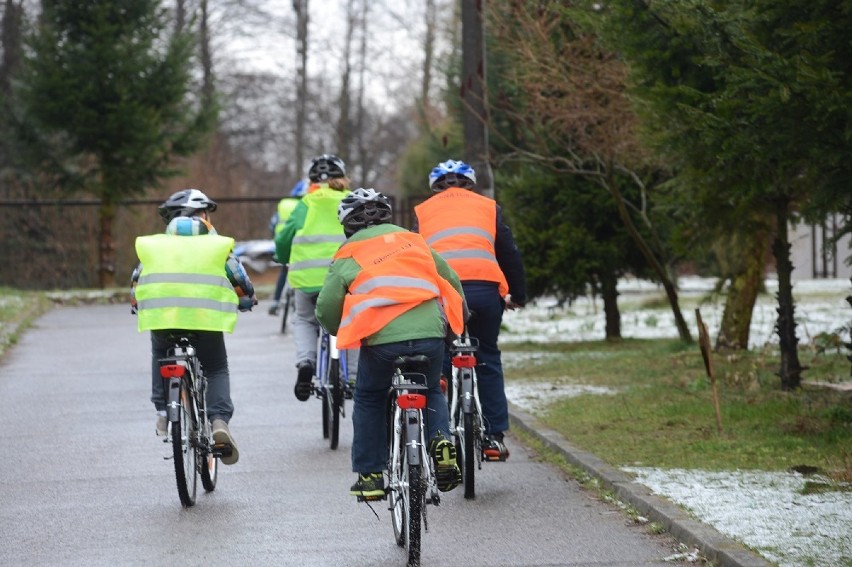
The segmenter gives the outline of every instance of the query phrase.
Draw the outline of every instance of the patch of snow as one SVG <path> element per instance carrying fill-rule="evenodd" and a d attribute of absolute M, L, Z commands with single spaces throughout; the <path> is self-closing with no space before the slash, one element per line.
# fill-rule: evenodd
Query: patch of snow
<path fill-rule="evenodd" d="M 625 471 L 636 475 L 637 481 L 692 512 L 698 519 L 751 547 L 781 567 L 797 567 L 808 564 L 829 565 L 848 565 L 852 555 L 852 491 L 835 491 L 804 494 L 805 483 L 822 480 L 796 473 L 735 471 L 727 472 L 712 472 L 695 470 L 624 467 Z"/>
<path fill-rule="evenodd" d="M 808 479 L 797 473 L 731 471 L 719 472 L 673 469 L 625 468 L 637 476 L 637 481 L 691 511 L 697 518 L 758 551 L 761 555 L 783 567 L 810 565 L 852 565 L 852 490 L 803 494 L 803 489 Z M 570 305 L 558 306 L 555 298 L 542 298 L 519 310 L 506 312 L 500 338 L 502 344 L 531 342 L 540 344 L 605 339 L 603 306 L 599 300 L 581 298 Z M 801 280 L 794 282 L 795 313 L 800 344 L 807 344 L 821 333 L 839 333 L 844 341 L 849 341 L 852 311 L 845 299 L 852 291 L 852 283 L 846 279 L 829 280 Z M 624 280 L 619 283 L 622 336 L 626 338 L 677 338 L 677 331 L 660 286 L 640 280 Z M 535 415 L 556 397 L 586 394 L 612 394 L 613 390 L 568 382 L 563 380 L 506 382 L 507 396 L 512 403 Z M 698 333 L 694 310 L 698 306 L 712 339 L 718 332 L 724 305 L 722 298 L 711 295 L 716 281 L 701 278 L 684 278 L 679 281 L 680 308 L 695 337 Z M 760 296 L 754 310 L 750 332 L 750 347 L 777 345 L 778 339 L 775 333 L 777 280 L 769 279 L 766 283 L 768 294 Z M 504 352 L 503 358 L 505 369 L 520 368 L 531 361 L 539 362 L 576 355 L 542 351 L 532 352 Z M 656 300 L 651 308 L 645 306 L 651 298 Z M 671 560 L 689 560 L 686 556 Z"/>

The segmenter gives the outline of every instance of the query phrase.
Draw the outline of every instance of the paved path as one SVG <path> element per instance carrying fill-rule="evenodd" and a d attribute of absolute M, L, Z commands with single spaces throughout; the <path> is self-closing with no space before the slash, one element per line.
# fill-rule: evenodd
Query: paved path
<path fill-rule="evenodd" d="M 339 450 L 330 451 L 322 438 L 319 401 L 297 402 L 292 393 L 294 369 L 292 339 L 277 332 L 279 322 L 260 310 L 241 316 L 236 333 L 227 337 L 236 412 L 231 425 L 241 451 L 240 463 L 220 470 L 219 485 L 213 493 L 200 493 L 196 507 L 183 510 L 178 501 L 168 446 L 154 436 L 154 414 L 149 399 L 149 340 L 135 330 L 136 321 L 123 304 L 56 308 L 39 319 L 0 363 L 0 398 L 5 402 L 0 417 L 0 438 L 5 454 L 0 466 L 0 565 L 326 565 L 341 566 L 404 565 L 404 552 L 394 544 L 388 511 L 377 506 L 378 516 L 349 496 L 351 418 L 344 419 Z M 672 537 L 650 535 L 640 526 L 630 525 L 619 509 L 594 498 L 552 466 L 538 462 L 515 439 L 511 439 L 512 457 L 507 463 L 486 465 L 477 478 L 478 499 L 465 502 L 460 489 L 445 495 L 440 507 L 429 509 L 430 529 L 423 537 L 423 564 L 438 566 L 628 566 L 659 565 L 675 551 Z"/>

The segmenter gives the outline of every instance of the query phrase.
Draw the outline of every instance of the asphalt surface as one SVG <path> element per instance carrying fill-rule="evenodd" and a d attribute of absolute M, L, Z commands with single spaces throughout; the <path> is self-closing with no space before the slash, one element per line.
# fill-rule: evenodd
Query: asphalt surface
<path fill-rule="evenodd" d="M 355 475 L 350 472 L 351 410 L 342 423 L 340 449 L 331 451 L 321 437 L 319 401 L 297 402 L 292 393 L 294 377 L 292 339 L 277 332 L 281 322 L 260 311 L 242 315 L 236 332 L 227 338 L 236 411 L 231 427 L 241 452 L 240 462 L 232 467 L 222 466 L 216 491 L 205 494 L 200 487 L 197 506 L 184 510 L 178 502 L 169 448 L 153 435 L 154 416 L 149 397 L 150 350 L 147 334 L 136 333 L 136 321 L 123 304 L 56 308 L 37 320 L 0 362 L 0 440 L 6 453 L 0 464 L 0 565 L 335 565 L 404 565 L 404 552 L 394 544 L 388 511 L 377 505 L 374 512 L 347 494 Z M 620 498 L 671 532 L 652 536 L 645 527 L 631 523 L 617 506 L 599 500 L 510 436 L 511 459 L 506 463 L 485 464 L 477 476 L 477 499 L 465 501 L 461 489 L 445 494 L 440 506 L 429 508 L 429 530 L 423 535 L 423 565 L 592 566 L 618 567 L 666 564 L 678 541 L 697 548 L 717 565 L 755 567 L 770 564 L 603 463 L 593 455 L 581 451 L 516 408 L 512 408 L 512 427 L 540 438 L 548 447 L 597 478 Z"/>

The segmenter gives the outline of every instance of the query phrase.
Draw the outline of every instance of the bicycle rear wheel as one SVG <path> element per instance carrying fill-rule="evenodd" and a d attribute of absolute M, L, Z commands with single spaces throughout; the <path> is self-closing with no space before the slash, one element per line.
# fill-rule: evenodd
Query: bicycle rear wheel
<path fill-rule="evenodd" d="M 215 489 L 218 477 L 219 458 L 214 456 L 211 452 L 204 455 L 200 455 L 199 468 L 203 488 L 208 492 L 212 492 Z"/>
<path fill-rule="evenodd" d="M 463 434 L 463 449 L 462 454 L 463 470 L 464 496 L 467 500 L 475 498 L 475 478 L 477 441 L 478 433 L 474 427 L 474 415 L 466 412 L 463 416 L 464 429 Z"/>
<path fill-rule="evenodd" d="M 281 329 L 281 333 L 285 333 L 288 316 L 289 312 L 293 306 L 293 293 L 292 289 L 287 286 L 284 291 L 283 296 L 284 297 L 283 304 L 283 311 Z"/>
<path fill-rule="evenodd" d="M 180 500 L 184 507 L 190 507 L 195 504 L 197 484 L 197 465 L 196 452 L 192 439 L 196 432 L 196 426 L 193 420 L 192 395 L 188 387 L 188 381 L 183 378 L 180 382 L 179 399 L 180 403 L 178 420 L 172 423 L 172 438 L 173 456 L 177 487 Z"/>
<path fill-rule="evenodd" d="M 328 382 L 329 408 L 329 428 L 330 448 L 333 450 L 337 449 L 339 441 L 340 418 L 344 401 L 341 382 L 340 359 L 331 359 L 329 365 Z"/>

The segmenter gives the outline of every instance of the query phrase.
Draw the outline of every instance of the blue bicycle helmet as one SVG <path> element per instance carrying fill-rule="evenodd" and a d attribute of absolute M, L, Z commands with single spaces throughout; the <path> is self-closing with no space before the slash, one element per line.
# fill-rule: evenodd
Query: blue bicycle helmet
<path fill-rule="evenodd" d="M 441 191 L 449 187 L 458 187 L 472 189 L 476 183 L 476 178 L 474 169 L 464 162 L 455 160 L 449 160 L 437 165 L 429 174 L 429 182 L 430 188 L 434 191 Z"/>
<path fill-rule="evenodd" d="M 291 197 L 299 198 L 305 195 L 308 187 L 308 183 L 306 179 L 301 179 L 295 184 L 290 193 Z"/>

